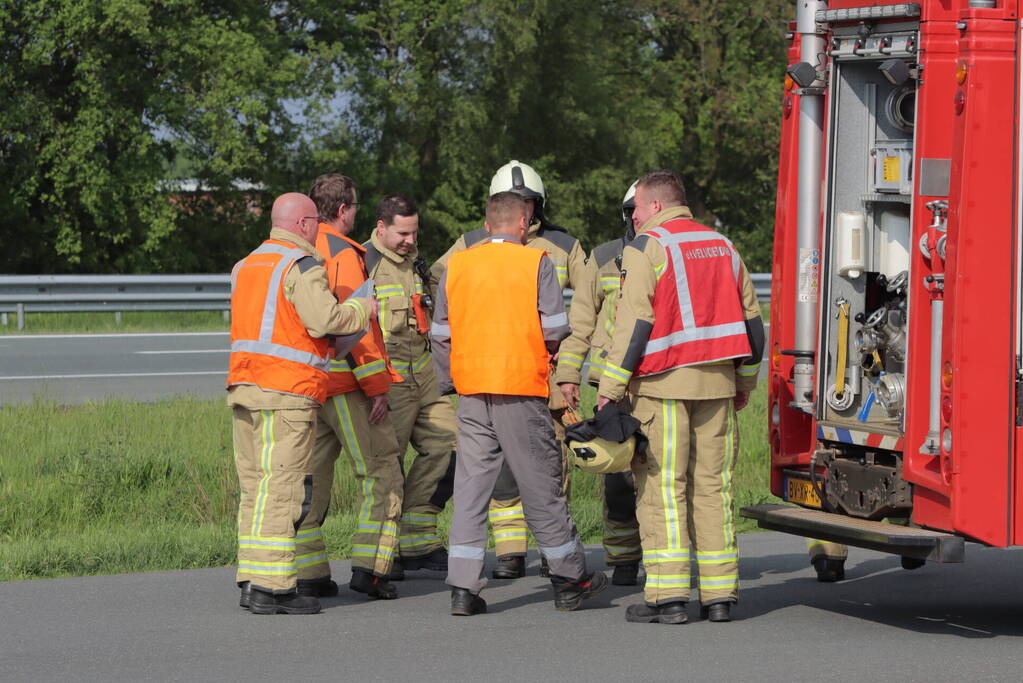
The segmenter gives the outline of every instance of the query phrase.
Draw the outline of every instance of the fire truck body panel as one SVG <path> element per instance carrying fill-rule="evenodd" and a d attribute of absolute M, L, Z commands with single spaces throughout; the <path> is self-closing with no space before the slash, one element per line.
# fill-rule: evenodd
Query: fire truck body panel
<path fill-rule="evenodd" d="M 784 95 L 773 273 L 769 375 L 769 437 L 772 453 L 772 492 L 782 498 L 863 519 L 894 519 L 999 546 L 1023 543 L 1023 442 L 1017 422 L 1021 347 L 1019 202 L 1020 0 L 994 0 L 994 7 L 975 7 L 983 0 L 934 0 L 912 3 L 815 2 L 818 32 L 807 28 L 805 6 L 789 51 L 790 68 Z M 822 128 L 819 217 L 819 241 L 806 240 L 807 190 L 805 128 Z M 807 301 L 816 301 L 816 345 L 806 349 Z M 808 98 L 824 98 L 824 114 L 815 125 L 812 108 L 800 114 Z M 805 58 L 822 36 L 826 59 L 810 65 Z M 800 384 L 800 374 L 811 367 L 813 384 Z"/>

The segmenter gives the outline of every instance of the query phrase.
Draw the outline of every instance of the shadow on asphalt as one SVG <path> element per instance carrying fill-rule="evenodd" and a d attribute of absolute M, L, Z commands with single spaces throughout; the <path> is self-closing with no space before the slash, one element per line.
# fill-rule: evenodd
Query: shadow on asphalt
<path fill-rule="evenodd" d="M 1023 636 L 1023 594 L 1018 587 L 1018 577 L 1023 564 L 1023 552 L 986 547 L 970 544 L 965 564 L 929 564 L 912 571 L 902 569 L 898 556 L 869 553 L 870 559 L 858 559 L 868 552 L 851 548 L 844 581 L 830 584 L 819 583 L 809 569 L 806 555 L 798 554 L 744 558 L 740 562 L 741 580 L 763 580 L 798 571 L 804 574 L 778 582 L 740 588 L 740 602 L 733 614 L 737 620 L 751 620 L 777 610 L 806 607 L 924 634 L 952 635 L 968 639 L 987 639 L 999 636 Z"/>

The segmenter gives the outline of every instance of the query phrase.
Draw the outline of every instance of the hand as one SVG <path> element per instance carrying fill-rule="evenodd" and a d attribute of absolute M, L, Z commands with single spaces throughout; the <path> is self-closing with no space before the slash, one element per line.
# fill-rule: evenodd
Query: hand
<path fill-rule="evenodd" d="M 750 396 L 750 392 L 737 392 L 734 398 L 734 405 L 737 412 L 743 409 L 748 404 Z"/>
<path fill-rule="evenodd" d="M 378 424 L 382 422 L 386 416 L 388 411 L 388 399 L 386 394 L 381 394 L 371 398 L 371 409 L 368 420 L 370 424 Z"/>
<path fill-rule="evenodd" d="M 363 305 L 368 315 L 370 320 L 376 320 L 378 316 L 378 303 L 376 299 L 372 297 L 367 297 L 365 298 L 359 298 L 359 300 Z"/>
<path fill-rule="evenodd" d="M 612 399 L 603 396 L 599 396 L 597 403 L 597 409 L 598 411 L 608 404 L 613 403 Z"/>
<path fill-rule="evenodd" d="M 574 409 L 579 408 L 580 398 L 579 385 L 572 383 L 562 383 L 558 385 L 564 397 L 566 404 Z"/>

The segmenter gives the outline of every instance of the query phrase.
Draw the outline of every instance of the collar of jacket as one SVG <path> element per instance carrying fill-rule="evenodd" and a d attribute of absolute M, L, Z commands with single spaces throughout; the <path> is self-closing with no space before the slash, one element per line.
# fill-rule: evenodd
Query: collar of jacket
<path fill-rule="evenodd" d="M 324 258 L 316 249 L 313 245 L 295 234 L 283 229 L 277 228 L 272 228 L 269 237 L 271 239 L 286 242 L 294 245 L 310 253 L 321 264 L 325 262 Z"/>
<path fill-rule="evenodd" d="M 401 255 L 387 248 L 378 237 L 376 229 L 374 229 L 371 235 L 370 242 L 381 254 L 396 264 L 400 264 L 406 260 L 410 262 L 414 261 L 418 254 L 417 246 L 414 245 L 406 255 Z"/>
<path fill-rule="evenodd" d="M 361 258 L 364 255 L 366 250 L 364 246 L 338 231 L 335 227 L 323 222 L 319 222 L 319 233 L 322 234 L 324 233 L 338 237 L 344 240 L 357 250 Z"/>
<path fill-rule="evenodd" d="M 670 220 L 680 218 L 694 218 L 688 206 L 681 206 L 667 208 L 656 214 L 646 221 L 637 234 L 643 233 L 657 227 Z"/>
<path fill-rule="evenodd" d="M 538 237 L 542 229 L 542 223 L 534 217 L 532 223 L 528 226 L 526 238 L 528 242 Z"/>

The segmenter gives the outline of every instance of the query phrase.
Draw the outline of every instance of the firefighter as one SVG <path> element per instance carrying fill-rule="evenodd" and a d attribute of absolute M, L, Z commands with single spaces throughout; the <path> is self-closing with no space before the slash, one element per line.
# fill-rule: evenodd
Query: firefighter
<path fill-rule="evenodd" d="M 523 197 L 527 203 L 528 223 L 527 246 L 545 251 L 553 263 L 559 286 L 577 289 L 585 286 L 585 255 L 578 241 L 562 228 L 551 223 L 546 217 L 547 197 L 542 180 L 535 170 L 526 164 L 513 160 L 497 170 L 491 181 L 489 195 L 510 191 Z M 495 579 L 512 579 L 524 576 L 527 545 L 527 530 L 517 484 L 510 470 L 506 465 L 498 478 L 488 516 L 493 528 L 498 562 L 492 573 Z M 564 427 L 562 419 L 567 407 L 561 393 L 552 382 L 549 393 L 549 407 L 557 441 L 562 445 L 563 489 L 567 497 L 569 490 L 570 461 L 567 449 L 564 445 Z M 435 282 L 439 280 L 453 254 L 483 241 L 488 235 L 483 227 L 460 236 L 455 243 L 432 267 L 432 277 Z M 546 563 L 541 559 L 541 576 L 547 576 Z"/>
<path fill-rule="evenodd" d="M 577 409 L 580 402 L 579 386 L 582 380 L 583 361 L 589 353 L 588 382 L 597 387 L 602 373 L 602 364 L 609 348 L 615 322 L 615 309 L 620 289 L 622 252 L 625 245 L 635 237 L 632 215 L 635 187 L 634 182 L 623 199 L 622 213 L 625 224 L 625 235 L 594 248 L 586 263 L 586 284 L 575 291 L 569 312 L 572 335 L 561 345 L 555 378 L 567 405 Z M 639 562 L 642 556 L 636 509 L 634 478 L 630 472 L 603 475 L 604 493 L 604 544 L 606 565 L 613 567 L 611 583 L 617 585 L 637 585 Z"/>
<path fill-rule="evenodd" d="M 810 538 L 806 538 L 811 565 L 814 567 L 818 581 L 827 583 L 841 581 L 845 579 L 844 566 L 848 554 L 848 547 L 842 544 Z"/>
<path fill-rule="evenodd" d="M 670 171 L 654 171 L 639 179 L 633 215 L 639 235 L 623 252 L 623 282 L 612 343 L 599 386 L 599 407 L 628 396 L 628 404 L 650 442 L 646 455 L 633 462 L 646 577 L 643 603 L 627 608 L 627 621 L 679 624 L 687 620 L 686 604 L 690 593 L 690 547 L 695 555 L 703 614 L 712 621 L 728 621 L 738 590 L 738 555 L 734 531 L 731 478 L 739 444 L 735 411 L 744 407 L 756 381 L 765 336 L 753 284 L 737 251 L 726 238 L 692 220 L 681 179 Z"/>
<path fill-rule="evenodd" d="M 235 461 L 240 484 L 238 573 L 236 578 L 241 590 L 240 604 L 255 614 L 312 614 L 321 611 L 318 598 L 297 592 L 300 560 L 295 531 L 304 525 L 311 500 L 315 470 L 312 453 L 317 411 L 327 396 L 328 335 L 358 333 L 375 314 L 375 301 L 370 298 L 351 298 L 339 304 L 329 289 L 327 276 L 311 243 L 317 236 L 316 206 L 308 196 L 291 193 L 278 197 L 272 206 L 270 238 L 232 269 L 230 370 L 227 381 L 228 403 L 232 408 Z"/>
<path fill-rule="evenodd" d="M 497 192 L 488 199 L 485 226 L 489 237 L 452 256 L 445 274 L 441 277 L 431 333 L 441 393 L 458 392 L 458 456 L 456 460 L 454 513 L 449 538 L 450 555 L 447 582 L 452 586 L 451 615 L 469 616 L 487 611 L 485 601 L 478 595 L 487 582 L 483 577 L 488 504 L 503 462 L 508 465 L 520 486 L 526 521 L 549 565 L 557 610 L 570 611 L 608 585 L 603 573 L 587 571 L 583 546 L 571 517 L 562 487 L 562 458 L 548 410 L 550 355 L 570 332 L 561 289 L 552 260 L 538 250 L 523 247 L 530 222 L 526 199 L 513 192 Z"/>
<path fill-rule="evenodd" d="M 396 599 L 398 591 L 388 579 L 398 548 L 398 524 L 401 512 L 403 483 L 400 462 L 401 454 L 388 413 L 388 391 L 393 381 L 401 381 L 389 365 L 379 325 L 374 322 L 368 334 L 359 339 L 347 354 L 335 354 L 329 365 L 327 401 L 319 413 L 313 457 L 317 468 L 312 507 L 300 533 L 300 591 L 304 584 L 311 594 L 336 595 L 338 586 L 331 579 L 321 528 L 329 507 L 335 463 L 343 447 L 351 462 L 358 491 L 356 532 L 352 546 L 352 577 L 348 587 L 373 598 Z M 346 237 L 353 227 L 358 204 L 355 183 L 341 174 L 325 174 L 315 179 L 310 192 L 320 217 L 317 248 L 325 257 L 330 286 L 340 300 L 367 281 L 362 245 Z"/>
<path fill-rule="evenodd" d="M 429 349 L 429 323 L 432 304 L 427 267 L 418 254 L 417 239 L 419 225 L 418 210 L 412 199 L 399 194 L 390 194 L 381 199 L 378 207 L 376 227 L 365 246 L 367 271 L 375 284 L 375 292 L 381 313 L 379 320 L 390 362 L 404 380 L 392 385 L 389 394 L 391 421 L 395 428 L 399 450 L 404 455 L 410 441 L 418 454 L 405 478 L 400 534 L 400 561 L 395 563 L 391 579 L 401 579 L 405 568 L 447 571 L 447 552 L 437 533 L 437 517 L 451 496 L 454 472 L 455 414 L 450 399 L 439 395 Z"/>

